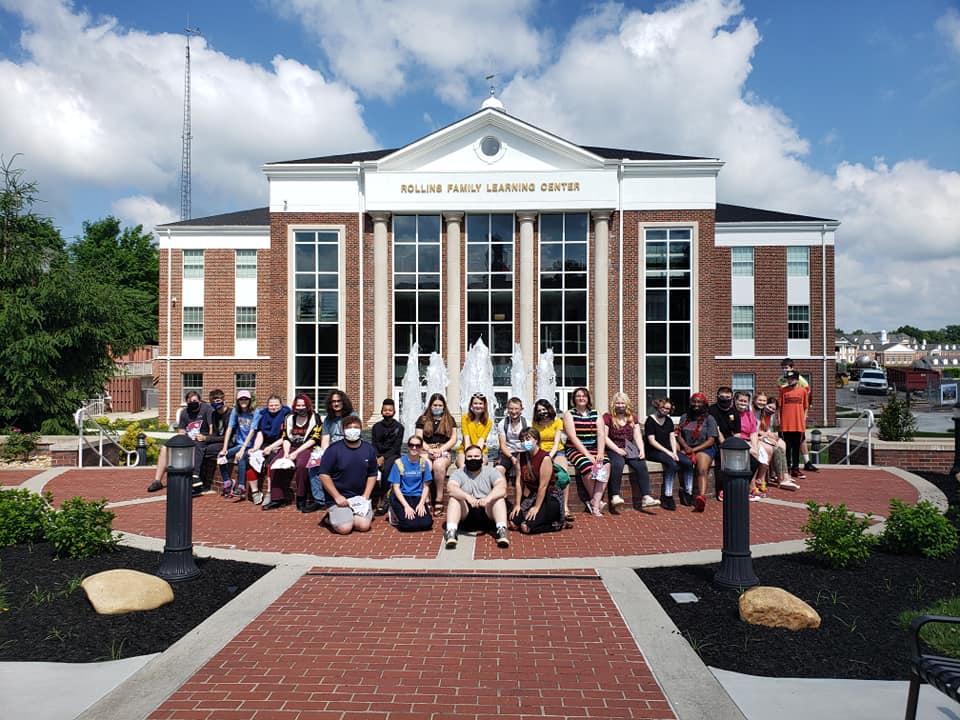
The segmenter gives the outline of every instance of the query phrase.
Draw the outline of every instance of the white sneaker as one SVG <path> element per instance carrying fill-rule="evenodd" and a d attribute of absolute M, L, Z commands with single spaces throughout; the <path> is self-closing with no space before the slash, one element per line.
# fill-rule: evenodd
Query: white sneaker
<path fill-rule="evenodd" d="M 614 495 L 610 501 L 611 506 L 616 507 L 620 506 L 620 505 L 624 504 L 624 499 L 619 495 Z"/>
<path fill-rule="evenodd" d="M 652 496 L 647 495 L 642 498 L 641 506 L 644 508 L 657 506 L 661 505 L 661 501 L 652 497 Z"/>

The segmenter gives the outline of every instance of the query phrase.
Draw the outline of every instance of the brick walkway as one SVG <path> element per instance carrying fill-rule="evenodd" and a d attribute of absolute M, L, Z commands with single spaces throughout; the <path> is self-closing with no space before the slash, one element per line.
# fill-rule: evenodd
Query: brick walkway
<path fill-rule="evenodd" d="M 194 720 L 198 718 L 257 718 L 423 720 L 501 720 L 505 718 L 675 718 L 674 714 L 599 578 L 593 572 L 546 574 L 409 573 L 401 576 L 316 569 L 291 588 L 263 615 L 244 630 L 150 716 L 154 720 Z"/>

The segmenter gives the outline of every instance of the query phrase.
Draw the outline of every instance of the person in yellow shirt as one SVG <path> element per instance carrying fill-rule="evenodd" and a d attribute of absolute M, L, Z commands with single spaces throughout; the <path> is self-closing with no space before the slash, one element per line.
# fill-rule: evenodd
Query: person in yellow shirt
<path fill-rule="evenodd" d="M 487 398 L 481 393 L 475 393 L 471 398 L 468 412 L 462 416 L 461 425 L 461 432 L 462 442 L 458 449 L 457 468 L 463 468 L 465 460 L 464 448 L 474 445 L 482 449 L 484 464 L 488 458 L 488 452 L 487 439 L 492 428 L 493 422 L 489 415 Z"/>

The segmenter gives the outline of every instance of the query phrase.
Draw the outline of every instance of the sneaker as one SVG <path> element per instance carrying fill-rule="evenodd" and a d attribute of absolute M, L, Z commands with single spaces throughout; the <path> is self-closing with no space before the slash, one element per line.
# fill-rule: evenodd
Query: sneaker
<path fill-rule="evenodd" d="M 811 461 L 807 461 L 804 465 L 804 470 L 811 472 L 819 472 L 819 468 Z"/>
<path fill-rule="evenodd" d="M 795 479 L 806 479 L 806 475 L 799 470 L 791 471 L 790 476 Z M 781 482 L 781 487 L 783 487 L 783 482 Z"/>
<path fill-rule="evenodd" d="M 789 479 L 785 479 L 780 482 L 779 486 L 781 490 L 795 491 L 799 489 L 799 486 L 793 480 Z"/>
<path fill-rule="evenodd" d="M 231 480 L 228 479 L 223 482 L 222 491 L 222 495 L 225 497 L 229 497 L 231 494 L 231 489 L 233 484 Z"/>
<path fill-rule="evenodd" d="M 706 505 L 706 498 L 702 495 L 697 495 L 693 503 L 695 512 L 704 512 Z"/>
<path fill-rule="evenodd" d="M 496 532 L 496 542 L 499 547 L 504 548 L 509 547 L 510 543 L 509 539 L 507 536 L 507 531 L 506 527 L 499 527 Z"/>
<path fill-rule="evenodd" d="M 245 487 L 240 485 L 235 485 L 231 491 L 230 498 L 241 498 L 245 497 Z"/>
<path fill-rule="evenodd" d="M 261 504 L 263 500 L 263 493 L 259 491 L 254 491 L 252 494 L 252 500 L 255 505 Z"/>
<path fill-rule="evenodd" d="M 673 496 L 661 496 L 660 504 L 663 508 L 668 511 L 676 511 L 676 502 Z"/>
<path fill-rule="evenodd" d="M 761 481 L 757 488 L 760 494 L 764 496 L 766 496 L 765 495 L 767 491 L 767 484 L 765 480 Z"/>
<path fill-rule="evenodd" d="M 760 500 L 761 499 L 759 495 L 755 492 L 751 492 L 748 496 L 748 501 L 751 502 L 756 502 Z"/>
<path fill-rule="evenodd" d="M 610 500 L 610 504 L 611 508 L 620 506 L 625 502 L 623 498 L 619 495 L 614 495 Z"/>
<path fill-rule="evenodd" d="M 458 535 L 456 530 L 451 529 L 447 529 L 444 533 L 444 537 L 445 545 L 446 549 L 455 549 L 458 544 Z"/>
<path fill-rule="evenodd" d="M 160 490 L 164 488 L 163 483 L 159 480 L 154 480 L 147 489 L 148 492 L 155 492 Z"/>
<path fill-rule="evenodd" d="M 642 499 L 641 506 L 643 508 L 661 506 L 661 501 L 656 499 L 649 495 L 645 495 Z"/>

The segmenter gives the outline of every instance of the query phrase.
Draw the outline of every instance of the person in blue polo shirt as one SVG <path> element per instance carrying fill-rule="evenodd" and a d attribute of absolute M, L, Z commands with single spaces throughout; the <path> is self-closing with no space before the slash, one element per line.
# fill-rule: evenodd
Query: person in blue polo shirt
<path fill-rule="evenodd" d="M 392 489 L 392 496 L 390 501 L 391 521 L 400 531 L 422 531 L 431 529 L 433 520 L 428 508 L 430 496 L 430 483 L 432 479 L 430 464 L 422 455 L 423 439 L 413 434 L 407 442 L 407 455 L 396 460 L 389 472 L 389 482 Z"/>

